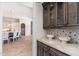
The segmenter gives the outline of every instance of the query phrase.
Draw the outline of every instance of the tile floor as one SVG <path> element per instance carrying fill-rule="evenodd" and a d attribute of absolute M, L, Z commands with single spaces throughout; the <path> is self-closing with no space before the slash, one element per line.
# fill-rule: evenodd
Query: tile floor
<path fill-rule="evenodd" d="M 3 56 L 32 56 L 32 39 L 29 37 L 24 37 L 16 41 L 9 44 L 7 44 L 3 45 Z"/>

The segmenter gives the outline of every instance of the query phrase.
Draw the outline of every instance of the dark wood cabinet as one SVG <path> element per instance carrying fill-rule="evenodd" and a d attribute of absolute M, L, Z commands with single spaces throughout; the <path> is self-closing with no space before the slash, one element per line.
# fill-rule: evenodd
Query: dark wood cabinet
<path fill-rule="evenodd" d="M 79 3 L 77 2 L 69 2 L 67 8 L 68 8 L 67 12 L 68 10 L 68 18 L 67 16 L 68 20 L 68 26 L 70 26 L 79 25 Z"/>
<path fill-rule="evenodd" d="M 44 5 L 43 12 L 43 19 L 46 19 L 42 21 L 45 22 L 43 24 L 44 28 L 50 27 L 49 26 L 50 23 L 49 18 L 49 8 L 47 4 L 45 7 Z"/>
<path fill-rule="evenodd" d="M 55 20 L 54 22 L 55 18 L 55 10 L 54 3 L 50 2 L 47 2 L 42 4 L 43 6 L 43 28 L 46 29 L 53 27 L 54 27 Z"/>
<path fill-rule="evenodd" d="M 49 49 L 50 48 L 46 45 L 38 41 L 37 42 L 37 56 L 48 56 L 50 54 L 47 52 Z"/>
<path fill-rule="evenodd" d="M 47 45 L 39 41 L 37 41 L 37 56 L 69 56 L 69 55 L 58 50 Z"/>
<path fill-rule="evenodd" d="M 69 56 L 69 55 L 58 50 L 54 48 L 50 47 L 49 54 L 51 56 Z"/>
<path fill-rule="evenodd" d="M 75 25 L 79 25 L 79 2 L 45 2 L 41 5 L 43 5 L 43 28 L 46 29 L 57 28 L 62 27 L 66 27 Z"/>
<path fill-rule="evenodd" d="M 79 2 L 77 2 L 77 24 L 79 24 Z"/>
<path fill-rule="evenodd" d="M 55 13 L 56 7 L 55 9 L 56 4 L 54 3 L 50 3 L 49 8 L 51 9 L 49 11 L 50 15 L 49 13 L 50 17 L 50 21 L 49 19 L 50 23 L 49 29 L 50 28 L 52 28 L 56 26 L 56 11 Z"/>
<path fill-rule="evenodd" d="M 57 5 L 57 26 L 64 26 L 64 14 L 65 16 L 64 11 L 64 7 L 65 7 L 63 2 L 58 2 Z"/>
<path fill-rule="evenodd" d="M 68 23 L 69 27 L 71 25 L 76 25 L 77 23 L 77 3 L 75 2 L 69 2 L 68 5 Z"/>
<path fill-rule="evenodd" d="M 65 16 L 64 9 L 65 7 L 64 2 L 57 2 L 59 3 L 55 2 L 53 3 L 51 2 L 46 2 L 42 4 L 43 6 L 43 27 L 44 29 L 48 29 L 57 27 L 64 26 L 65 22 L 65 19 L 64 14 Z"/>

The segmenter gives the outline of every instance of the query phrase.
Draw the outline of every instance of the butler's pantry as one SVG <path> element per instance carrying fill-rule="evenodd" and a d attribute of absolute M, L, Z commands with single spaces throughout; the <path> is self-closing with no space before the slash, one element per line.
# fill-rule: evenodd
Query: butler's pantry
<path fill-rule="evenodd" d="M 2 15 L 1 12 L 0 10 L 0 22 L 1 22 L 0 28 L 1 30 L 1 25 L 3 27 L 2 28 L 0 35 L 0 39 L 3 41 L 0 41 L 1 44 L 0 45 L 1 46 L 2 43 L 2 55 L 5 56 L 79 56 L 79 2 L 2 2 L 1 4 L 0 2 L 1 10 L 0 8 L 1 11 L 2 10 Z M 0 49 L 0 53 L 1 55 L 1 51 Z M 2 32 L 2 36 L 1 34 Z"/>
<path fill-rule="evenodd" d="M 3 2 L 2 4 L 3 14 L 2 20 L 3 18 L 2 23 L 2 47 L 3 51 L 2 49 L 2 55 L 5 56 L 31 56 L 32 54 L 32 3 L 27 3 L 29 2 L 25 3 L 21 3 L 13 2 L 8 3 L 10 2 Z"/>

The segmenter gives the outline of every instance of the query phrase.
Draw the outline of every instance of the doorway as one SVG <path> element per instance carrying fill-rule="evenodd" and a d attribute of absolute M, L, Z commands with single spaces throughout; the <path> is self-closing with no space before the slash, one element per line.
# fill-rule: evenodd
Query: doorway
<path fill-rule="evenodd" d="M 26 21 L 28 22 L 24 23 L 21 21 L 20 20 L 20 19 L 15 18 L 3 17 L 3 37 L 2 35 L 3 39 L 3 43 L 4 41 L 5 43 L 4 45 L 4 42 L 2 47 L 3 47 L 3 56 L 32 56 L 32 36 L 30 35 L 28 35 L 28 31 L 29 33 L 30 34 L 29 30 L 30 32 L 30 29 L 27 29 L 31 27 L 29 23 L 31 22 Z M 9 41 L 10 39 L 14 41 Z M 19 36 L 16 36 L 18 35 L 19 33 Z M 10 35 L 10 37 L 7 36 Z M 16 34 L 15 36 L 14 33 Z M 28 25 L 28 26 L 27 27 L 27 25 Z M 5 31 L 4 32 L 4 30 L 5 30 Z M 26 33 L 26 31 L 27 31 L 27 32 Z M 17 33 L 18 31 L 18 34 Z M 9 34 L 10 33 L 12 34 Z M 26 34 L 27 34 L 27 35 L 26 36 Z M 14 37 L 14 38 L 13 39 L 13 37 Z"/>

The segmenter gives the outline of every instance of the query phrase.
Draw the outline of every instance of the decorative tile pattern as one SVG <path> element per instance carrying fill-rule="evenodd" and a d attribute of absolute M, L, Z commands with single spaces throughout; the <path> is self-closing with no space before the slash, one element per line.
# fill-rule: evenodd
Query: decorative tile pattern
<path fill-rule="evenodd" d="M 47 34 L 51 34 L 57 36 L 55 37 L 62 36 L 69 36 L 70 37 L 75 41 L 79 42 L 79 28 L 64 28 L 62 29 L 52 29 L 47 31 Z"/>

